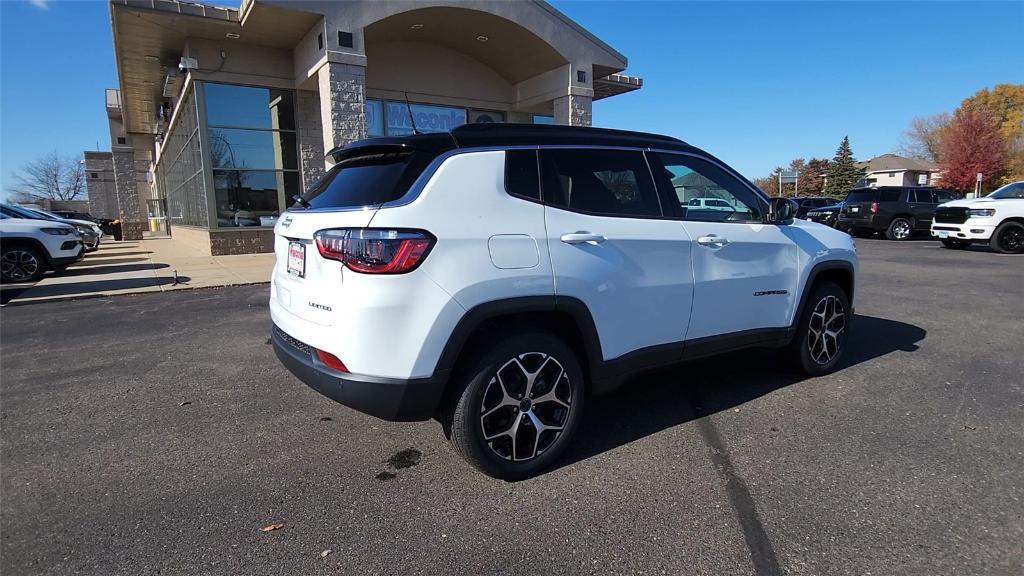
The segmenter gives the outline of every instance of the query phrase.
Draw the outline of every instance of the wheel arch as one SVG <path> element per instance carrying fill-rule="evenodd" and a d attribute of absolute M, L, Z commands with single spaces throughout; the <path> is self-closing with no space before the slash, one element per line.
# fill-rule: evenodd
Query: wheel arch
<path fill-rule="evenodd" d="M 39 252 L 47 269 L 52 269 L 52 264 L 49 252 L 45 246 L 38 240 L 32 237 L 20 236 L 4 236 L 0 242 L 4 248 L 11 246 L 28 246 Z"/>
<path fill-rule="evenodd" d="M 565 339 L 568 345 L 577 353 L 586 381 L 590 382 L 592 371 L 602 363 L 602 356 L 599 336 L 590 311 L 584 303 L 576 298 L 548 296 L 525 296 L 486 302 L 469 309 L 459 321 L 449 337 L 436 366 L 435 373 L 446 373 L 453 376 L 457 373 L 464 358 L 502 330 L 513 329 L 541 329 L 549 331 Z M 446 399 L 451 394 L 453 378 L 449 378 L 444 393 Z"/>
<path fill-rule="evenodd" d="M 852 304 L 854 300 L 855 282 L 855 271 L 852 263 L 845 260 L 833 260 L 819 263 L 813 266 L 802 289 L 800 300 L 794 315 L 789 332 L 791 337 L 796 332 L 797 324 L 802 316 L 809 297 L 816 284 L 825 281 L 831 281 L 837 284 L 846 294 L 848 299 Z M 853 313 L 851 305 L 851 314 Z"/>

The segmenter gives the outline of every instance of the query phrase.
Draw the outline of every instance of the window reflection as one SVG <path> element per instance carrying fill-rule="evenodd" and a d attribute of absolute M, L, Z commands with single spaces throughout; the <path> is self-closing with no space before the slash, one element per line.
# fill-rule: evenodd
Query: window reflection
<path fill-rule="evenodd" d="M 293 100 L 293 92 L 288 90 L 210 83 L 206 83 L 205 92 L 208 124 L 212 126 L 244 127 L 262 129 L 295 130 Z"/>
<path fill-rule="evenodd" d="M 273 226 L 279 213 L 279 200 L 282 196 L 289 197 L 299 192 L 299 173 L 276 171 L 228 170 L 214 170 L 214 182 L 216 199 L 217 225 L 221 227 L 256 226 Z"/>
<path fill-rule="evenodd" d="M 293 91 L 268 88 L 205 83 L 207 139 L 213 172 L 216 213 L 215 225 L 219 227 L 272 226 L 286 198 L 299 193 L 298 153 L 294 114 L 294 95 Z"/>

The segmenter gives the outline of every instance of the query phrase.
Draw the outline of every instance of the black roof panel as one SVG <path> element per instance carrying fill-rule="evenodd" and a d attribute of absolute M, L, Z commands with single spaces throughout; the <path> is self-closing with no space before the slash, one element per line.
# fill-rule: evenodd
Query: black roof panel
<path fill-rule="evenodd" d="M 694 149 L 678 138 L 648 133 L 590 127 L 532 124 L 493 123 L 489 124 L 468 124 L 457 127 L 449 132 L 422 134 L 397 137 L 380 137 L 357 141 L 331 150 L 328 154 L 337 160 L 354 153 L 376 149 L 395 149 L 408 148 L 427 151 L 438 154 L 454 148 L 548 145 L 587 146 L 617 146 L 635 148 L 655 148 L 680 151 L 689 151 Z"/>

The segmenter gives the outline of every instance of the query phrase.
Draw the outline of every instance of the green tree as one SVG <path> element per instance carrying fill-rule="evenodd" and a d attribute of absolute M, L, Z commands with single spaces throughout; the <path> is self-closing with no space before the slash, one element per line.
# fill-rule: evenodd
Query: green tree
<path fill-rule="evenodd" d="M 857 167 L 847 136 L 844 137 L 833 159 L 829 164 L 826 174 L 826 180 L 824 194 L 835 197 L 844 196 L 863 176 L 863 170 Z"/>

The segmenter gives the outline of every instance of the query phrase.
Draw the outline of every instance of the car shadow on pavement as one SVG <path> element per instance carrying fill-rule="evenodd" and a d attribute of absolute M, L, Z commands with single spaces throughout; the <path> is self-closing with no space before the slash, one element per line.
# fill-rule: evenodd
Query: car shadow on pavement
<path fill-rule="evenodd" d="M 128 263 L 133 262 L 148 262 L 150 258 L 136 257 L 129 257 L 123 258 L 119 257 L 103 258 L 91 258 L 87 256 L 85 259 L 74 264 L 72 268 L 83 267 L 89 267 L 103 265 L 111 265 Z M 118 255 L 110 255 L 114 257 Z"/>
<path fill-rule="evenodd" d="M 137 264 L 115 264 L 95 266 L 78 266 L 70 267 L 61 273 L 62 277 L 73 276 L 85 276 L 131 272 L 146 271 L 170 267 L 168 264 L 160 263 L 139 263 Z"/>
<path fill-rule="evenodd" d="M 37 285 L 23 295 L 30 300 L 25 304 L 32 303 L 31 299 L 40 298 L 52 298 L 97 297 L 103 296 L 110 291 L 149 288 L 175 284 L 175 278 L 171 276 L 163 276 L 159 277 L 143 277 L 58 283 L 41 285 Z M 184 284 L 190 281 L 190 278 L 178 275 L 176 284 Z"/>
<path fill-rule="evenodd" d="M 590 397 L 580 426 L 570 447 L 553 469 L 573 464 L 675 426 L 731 409 L 809 378 L 786 369 L 779 350 L 754 349 L 708 358 L 638 375 L 614 392 L 602 396 Z M 927 333 L 918 326 L 881 318 L 859 315 L 854 318 L 854 328 L 840 369 L 844 370 L 896 351 L 914 352 Z"/>

